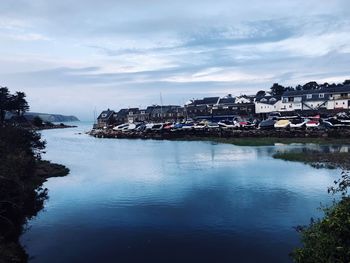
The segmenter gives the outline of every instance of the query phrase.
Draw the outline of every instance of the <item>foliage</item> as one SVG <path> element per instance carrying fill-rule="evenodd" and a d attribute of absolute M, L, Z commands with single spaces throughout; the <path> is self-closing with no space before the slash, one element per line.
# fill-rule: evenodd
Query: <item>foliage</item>
<path fill-rule="evenodd" d="M 10 112 L 14 112 L 19 116 L 29 110 L 29 106 L 25 98 L 26 96 L 24 92 L 16 92 L 16 93 L 12 95 L 9 91 L 7 87 L 0 87 L 0 123 L 3 124 L 5 120 L 5 115 L 6 111 Z"/>
<path fill-rule="evenodd" d="M 40 187 L 44 181 L 49 175 L 58 176 L 62 176 L 68 174 L 68 169 L 63 166 L 51 164 L 50 162 L 41 160 L 41 154 L 45 147 L 45 141 L 41 140 L 40 134 L 34 131 L 17 127 L 9 126 L 0 127 L 0 262 L 27 262 L 27 256 L 25 252 L 18 242 L 18 239 L 23 230 L 23 226 L 28 218 L 35 216 L 43 207 L 44 200 L 47 198 L 47 189 Z"/>
<path fill-rule="evenodd" d="M 39 116 L 35 116 L 33 119 L 33 121 L 32 121 L 34 126 L 38 127 L 42 127 L 43 125 L 43 121 Z"/>
<path fill-rule="evenodd" d="M 337 87 L 341 87 L 346 85 L 350 85 L 350 80 L 346 80 L 342 83 L 335 84 L 335 83 L 330 84 L 326 82 L 322 84 L 320 84 L 315 81 L 311 81 L 302 85 L 299 84 L 294 87 L 285 87 L 275 82 L 271 88 L 269 93 L 274 96 L 280 96 L 286 91 L 291 91 L 298 90 L 296 91 L 307 90 L 314 90 L 332 88 Z M 263 94 L 263 91 L 257 91 L 259 92 L 255 95 L 258 97 L 262 94 Z"/>
<path fill-rule="evenodd" d="M 259 98 L 264 97 L 266 94 L 267 93 L 263 90 L 261 90 L 256 93 L 256 97 Z"/>
<path fill-rule="evenodd" d="M 281 96 L 286 90 L 287 89 L 283 86 L 278 84 L 279 83 L 274 83 L 272 87 L 271 86 L 270 91 L 271 95 L 276 96 Z"/>
<path fill-rule="evenodd" d="M 332 262 L 333 263 L 350 262 L 350 196 L 346 193 L 350 185 L 350 176 L 348 172 L 343 172 L 341 179 L 334 182 L 336 186 L 328 188 L 332 194 L 341 193 L 341 198 L 339 202 L 334 202 L 332 206 L 323 208 L 325 218 L 316 220 L 317 221 L 311 220 L 310 226 L 302 227 L 298 227 L 298 229 L 301 233 L 302 248 L 298 248 L 291 254 L 295 262 L 312 263 Z"/>

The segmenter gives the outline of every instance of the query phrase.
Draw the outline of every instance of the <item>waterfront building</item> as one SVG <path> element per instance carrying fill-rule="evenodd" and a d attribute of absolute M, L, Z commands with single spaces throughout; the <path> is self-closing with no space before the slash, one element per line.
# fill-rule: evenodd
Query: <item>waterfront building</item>
<path fill-rule="evenodd" d="M 289 91 L 284 92 L 282 96 L 282 100 L 281 105 L 280 112 L 305 111 L 316 111 L 320 112 L 333 111 L 341 111 L 350 109 L 350 85 L 343 86 L 338 86 L 311 90 Z"/>
<path fill-rule="evenodd" d="M 107 127 L 116 123 L 116 121 L 114 117 L 115 112 L 112 110 L 108 109 L 101 112 L 97 119 L 97 128 L 102 128 Z"/>
<path fill-rule="evenodd" d="M 266 96 L 257 97 L 255 101 L 255 113 L 260 116 L 260 117 L 265 118 L 267 117 L 269 113 L 276 112 L 280 111 L 281 105 L 281 97 L 279 96 L 264 95 Z"/>

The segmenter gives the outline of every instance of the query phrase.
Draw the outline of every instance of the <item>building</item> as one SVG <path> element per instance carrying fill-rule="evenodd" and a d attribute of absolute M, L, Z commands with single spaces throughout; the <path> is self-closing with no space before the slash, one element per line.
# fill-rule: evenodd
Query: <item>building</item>
<path fill-rule="evenodd" d="M 260 97 L 256 98 L 255 103 L 255 113 L 260 116 L 260 117 L 265 118 L 267 117 L 269 113 L 276 112 L 280 111 L 281 105 L 281 97 L 279 96 L 274 96 L 267 95 Z"/>
<path fill-rule="evenodd" d="M 184 108 L 180 106 L 176 105 L 166 105 L 162 106 L 158 105 L 155 105 L 147 107 L 146 112 L 149 116 L 149 121 L 156 122 L 175 122 L 184 119 Z"/>
<path fill-rule="evenodd" d="M 283 93 L 281 107 L 279 111 L 283 112 L 298 111 L 317 111 L 321 112 L 328 111 L 335 111 L 350 110 L 350 85 L 346 85 L 342 86 L 331 87 L 313 90 L 287 91 Z"/>
<path fill-rule="evenodd" d="M 101 112 L 97 119 L 97 128 L 102 128 L 107 127 L 116 123 L 116 121 L 115 116 L 114 118 L 115 112 L 112 110 L 108 109 L 106 110 Z"/>
<path fill-rule="evenodd" d="M 212 107 L 217 104 L 220 99 L 220 97 L 206 97 L 202 99 L 190 100 L 185 106 L 186 116 L 195 119 L 208 119 L 212 117 Z"/>
<path fill-rule="evenodd" d="M 255 114 L 255 110 L 254 99 L 250 97 L 244 95 L 242 96 L 234 97 L 233 98 L 231 94 L 226 95 L 228 96 L 223 97 L 218 100 L 217 104 L 213 105 L 212 110 L 212 120 L 219 120 L 224 119 L 233 118 L 237 116 L 242 116 L 249 117 Z"/>

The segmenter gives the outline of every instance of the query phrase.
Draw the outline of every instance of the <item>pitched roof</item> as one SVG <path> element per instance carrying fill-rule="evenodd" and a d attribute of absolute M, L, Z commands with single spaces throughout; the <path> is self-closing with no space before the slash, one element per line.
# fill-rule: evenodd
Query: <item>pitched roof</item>
<path fill-rule="evenodd" d="M 99 116 L 98 115 L 98 119 L 109 119 L 115 112 L 112 110 L 108 109 L 106 110 L 101 112 Z"/>
<path fill-rule="evenodd" d="M 199 99 L 193 100 L 192 105 L 209 105 L 216 104 L 220 98 L 221 97 L 206 97 L 202 99 Z"/>
<path fill-rule="evenodd" d="M 272 105 L 274 104 L 282 98 L 279 96 L 274 96 L 266 95 L 268 96 L 264 96 L 262 97 L 256 98 L 256 102 L 267 104 L 271 104 Z"/>

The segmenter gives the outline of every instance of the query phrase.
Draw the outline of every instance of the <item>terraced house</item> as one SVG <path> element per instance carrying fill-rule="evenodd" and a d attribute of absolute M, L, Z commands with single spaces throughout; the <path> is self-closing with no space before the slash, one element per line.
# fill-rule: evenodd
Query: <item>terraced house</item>
<path fill-rule="evenodd" d="M 350 110 L 350 85 L 344 85 L 346 86 L 333 87 L 311 90 L 291 91 L 287 91 L 283 93 L 281 101 L 280 108 L 278 111 L 282 112 L 299 111 L 317 111 L 321 112 L 328 111 L 335 111 Z"/>

